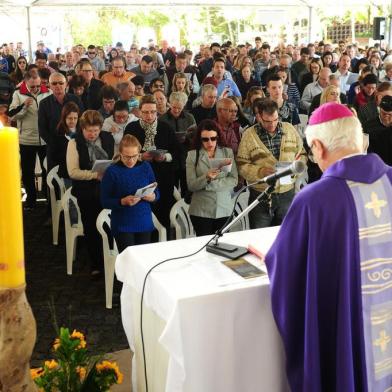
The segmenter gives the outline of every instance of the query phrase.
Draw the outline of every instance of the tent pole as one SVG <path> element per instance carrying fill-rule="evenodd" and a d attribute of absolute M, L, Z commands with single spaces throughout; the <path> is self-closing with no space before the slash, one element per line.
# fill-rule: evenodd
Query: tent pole
<path fill-rule="evenodd" d="M 29 59 L 31 63 L 33 60 L 32 49 L 31 30 L 31 19 L 30 10 L 30 6 L 28 6 L 27 8 L 26 6 L 27 16 L 27 25 L 28 43 L 28 47 Z"/>
<path fill-rule="evenodd" d="M 389 50 L 392 49 L 392 0 L 391 1 L 389 16 L 389 21 L 388 38 L 388 48 Z"/>
<path fill-rule="evenodd" d="M 312 41 L 312 11 L 313 7 L 311 6 L 309 6 L 308 25 L 308 43 L 311 43 Z"/>

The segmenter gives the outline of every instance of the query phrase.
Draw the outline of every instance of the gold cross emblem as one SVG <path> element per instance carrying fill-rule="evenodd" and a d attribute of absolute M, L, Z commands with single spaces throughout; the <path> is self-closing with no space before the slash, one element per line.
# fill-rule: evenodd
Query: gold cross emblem
<path fill-rule="evenodd" d="M 381 208 L 386 206 L 387 204 L 388 203 L 384 200 L 380 200 L 375 192 L 372 192 L 370 198 L 371 196 L 371 201 L 365 204 L 365 208 L 373 210 L 373 212 L 376 217 L 376 218 L 380 218 L 381 214 Z"/>
<path fill-rule="evenodd" d="M 391 342 L 391 337 L 387 335 L 386 331 L 385 330 L 381 330 L 383 331 L 380 331 L 379 338 L 375 340 L 374 340 L 373 344 L 376 346 L 380 346 L 381 351 L 383 352 L 387 349 L 387 345 Z"/>

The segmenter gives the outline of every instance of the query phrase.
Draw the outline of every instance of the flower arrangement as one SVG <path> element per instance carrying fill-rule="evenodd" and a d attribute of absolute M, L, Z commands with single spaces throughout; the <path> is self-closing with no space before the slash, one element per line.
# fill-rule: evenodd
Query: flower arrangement
<path fill-rule="evenodd" d="M 56 359 L 44 362 L 44 366 L 36 369 L 31 369 L 31 375 L 40 392 L 101 392 L 108 391 L 113 384 L 122 384 L 123 376 L 116 363 L 105 360 L 97 360 L 90 357 L 87 352 L 85 336 L 82 333 L 74 330 L 71 334 L 67 328 L 61 328 L 59 337 L 55 339 L 53 346 L 54 355 Z"/>

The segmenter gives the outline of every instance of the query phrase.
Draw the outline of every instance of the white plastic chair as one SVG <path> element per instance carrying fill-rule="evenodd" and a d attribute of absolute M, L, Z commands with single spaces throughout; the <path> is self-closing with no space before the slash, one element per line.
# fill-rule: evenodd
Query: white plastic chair
<path fill-rule="evenodd" d="M 235 210 L 234 217 L 238 216 L 238 215 L 244 211 L 244 210 L 248 205 L 249 196 L 249 192 L 242 192 L 239 196 L 237 202 L 235 206 Z M 239 220 L 230 231 L 249 230 L 250 228 L 249 221 L 249 217 L 247 213 L 246 215 Z"/>
<path fill-rule="evenodd" d="M 111 309 L 112 307 L 113 284 L 114 280 L 115 262 L 118 252 L 116 244 L 113 238 L 113 245 L 111 248 L 109 241 L 107 233 L 104 228 L 105 224 L 110 228 L 110 216 L 111 212 L 109 209 L 105 209 L 100 212 L 97 218 L 96 225 L 98 231 L 102 237 L 103 245 L 104 268 L 105 272 L 105 286 L 106 304 L 106 308 Z"/>
<path fill-rule="evenodd" d="M 60 215 L 63 209 L 61 200 L 66 190 L 64 180 L 58 176 L 58 170 L 59 166 L 57 165 L 48 173 L 47 178 L 47 184 L 49 188 L 50 194 L 51 211 L 52 219 L 52 238 L 53 245 L 58 245 L 58 239 L 59 225 Z M 56 197 L 55 182 L 57 185 L 57 187 L 60 192 L 59 198 Z"/>
<path fill-rule="evenodd" d="M 41 191 L 42 189 L 42 169 L 40 161 L 38 157 L 39 156 L 36 156 L 35 169 L 35 182 L 37 191 Z"/>
<path fill-rule="evenodd" d="M 110 230 L 110 218 L 111 210 L 107 209 L 103 209 L 100 213 L 97 218 L 96 225 L 98 231 L 102 237 L 103 245 L 104 266 L 105 272 L 105 288 L 106 304 L 106 308 L 110 309 L 112 308 L 113 286 L 114 280 L 115 264 L 116 258 L 118 254 L 118 250 L 114 238 L 113 241 L 113 245 L 114 246 L 110 247 L 109 239 L 104 227 L 105 223 Z M 159 241 L 166 241 L 166 230 L 160 223 L 153 213 L 152 215 L 154 226 L 157 230 L 159 235 Z"/>
<path fill-rule="evenodd" d="M 173 195 L 176 201 L 177 201 L 181 199 L 181 194 L 177 188 L 177 187 L 174 186 Z"/>
<path fill-rule="evenodd" d="M 188 212 L 189 210 L 189 205 L 185 203 L 184 199 L 180 199 L 175 203 L 171 209 L 170 213 L 170 217 L 171 227 L 174 227 L 176 239 L 179 239 L 193 237 L 195 236 L 195 234 L 191 220 Z"/>
<path fill-rule="evenodd" d="M 81 220 L 81 216 L 79 207 L 77 203 L 77 199 L 71 194 L 72 187 L 65 191 L 64 195 L 62 199 L 62 204 L 64 212 L 65 235 L 66 243 L 67 274 L 72 276 L 73 262 L 75 260 L 76 252 L 77 237 L 84 235 L 83 226 Z M 78 219 L 77 223 L 71 224 L 70 214 L 69 207 L 71 201 L 77 209 Z"/>

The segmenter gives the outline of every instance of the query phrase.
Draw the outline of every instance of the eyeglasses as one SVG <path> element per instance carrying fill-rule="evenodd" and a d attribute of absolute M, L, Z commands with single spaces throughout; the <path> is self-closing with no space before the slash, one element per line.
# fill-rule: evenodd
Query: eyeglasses
<path fill-rule="evenodd" d="M 279 116 L 278 118 L 271 120 L 266 120 L 263 118 L 260 119 L 265 123 L 270 124 L 280 121 L 279 120 Z"/>
<path fill-rule="evenodd" d="M 94 71 L 91 69 L 82 69 L 81 72 L 83 72 L 90 73 Z"/>
<path fill-rule="evenodd" d="M 127 156 L 127 155 L 120 154 L 122 159 L 123 160 L 128 162 L 131 161 L 136 161 L 139 157 L 140 154 L 135 155 L 131 156 Z"/>
<path fill-rule="evenodd" d="M 24 61 L 22 61 L 18 62 L 19 66 L 21 64 L 28 64 Z"/>
<path fill-rule="evenodd" d="M 201 137 L 201 141 L 205 143 L 210 141 L 214 142 L 217 141 L 218 137 L 219 136 L 214 136 L 212 137 Z"/>
<path fill-rule="evenodd" d="M 62 81 L 52 81 L 54 82 L 50 82 L 50 85 L 56 86 L 57 85 L 63 85 L 66 83 Z"/>

